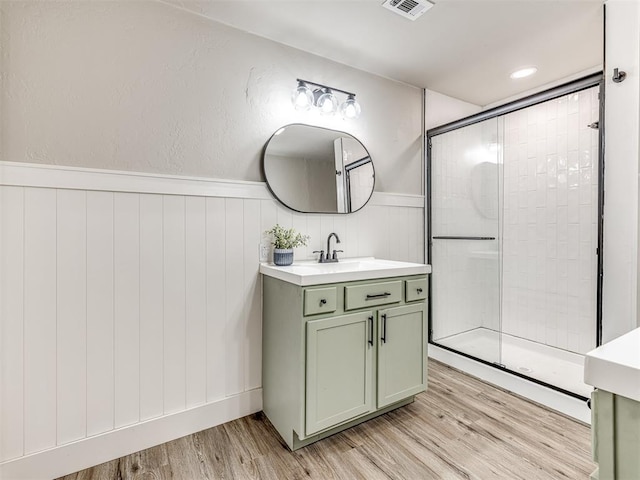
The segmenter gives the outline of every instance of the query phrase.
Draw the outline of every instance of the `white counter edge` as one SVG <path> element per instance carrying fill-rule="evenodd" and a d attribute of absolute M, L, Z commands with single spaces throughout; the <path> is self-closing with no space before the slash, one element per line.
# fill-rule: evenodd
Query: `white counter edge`
<path fill-rule="evenodd" d="M 260 273 L 275 278 L 300 286 L 306 286 L 327 284 L 363 280 L 370 280 L 405 276 L 431 274 L 431 266 L 424 264 L 413 264 L 407 263 L 407 266 L 400 266 L 393 268 L 386 268 L 367 270 L 361 270 L 350 272 L 338 272 L 301 275 L 285 270 L 286 267 L 278 267 L 272 264 L 260 263 Z"/>
<path fill-rule="evenodd" d="M 606 391 L 635 400 L 640 402 L 640 327 L 589 352 L 585 356 L 584 379 L 585 383 Z"/>

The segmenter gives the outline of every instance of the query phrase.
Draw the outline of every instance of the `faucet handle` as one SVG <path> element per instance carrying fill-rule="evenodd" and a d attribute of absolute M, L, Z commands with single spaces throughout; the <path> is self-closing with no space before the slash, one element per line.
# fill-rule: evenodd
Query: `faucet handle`
<path fill-rule="evenodd" d="M 319 253 L 320 255 L 319 262 L 323 262 L 324 258 L 324 250 L 319 250 L 321 251 L 314 251 L 311 253 Z"/>
<path fill-rule="evenodd" d="M 337 260 L 337 253 L 343 253 L 343 250 L 333 250 L 333 252 L 332 259 Z"/>

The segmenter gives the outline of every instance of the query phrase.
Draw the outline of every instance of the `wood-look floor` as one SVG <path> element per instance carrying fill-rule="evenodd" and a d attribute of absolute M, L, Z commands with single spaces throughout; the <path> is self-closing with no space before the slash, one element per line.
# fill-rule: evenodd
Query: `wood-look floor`
<path fill-rule="evenodd" d="M 417 396 L 414 403 L 294 452 L 290 453 L 262 412 L 67 476 L 63 480 L 117 480 L 284 479 L 478 479 L 482 480 L 503 479 L 587 479 L 595 467 L 591 460 L 589 427 L 434 361 L 430 361 L 429 390 Z"/>

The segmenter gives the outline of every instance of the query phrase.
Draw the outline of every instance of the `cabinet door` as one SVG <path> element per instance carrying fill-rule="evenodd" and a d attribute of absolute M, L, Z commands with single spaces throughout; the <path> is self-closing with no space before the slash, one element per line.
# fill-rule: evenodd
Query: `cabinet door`
<path fill-rule="evenodd" d="M 306 322 L 306 436 L 310 435 L 371 411 L 373 407 L 372 394 L 372 356 L 374 340 L 373 335 L 373 311 L 359 313 Z"/>
<path fill-rule="evenodd" d="M 378 311 L 378 348 L 377 381 L 378 386 L 377 407 L 381 408 L 396 402 L 425 390 L 426 386 L 426 341 L 426 330 L 425 307 L 424 302 L 417 305 L 403 306 Z"/>

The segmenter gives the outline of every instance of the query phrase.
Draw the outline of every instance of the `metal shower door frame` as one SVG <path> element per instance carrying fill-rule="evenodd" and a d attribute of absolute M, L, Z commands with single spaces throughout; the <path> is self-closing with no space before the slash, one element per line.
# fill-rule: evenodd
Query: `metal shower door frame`
<path fill-rule="evenodd" d="M 603 270 L 603 248 L 604 174 L 605 161 L 604 154 L 604 115 L 605 85 L 603 72 L 598 72 L 576 80 L 461 119 L 427 130 L 425 137 L 426 154 L 425 197 L 426 263 L 431 264 L 432 258 L 432 216 L 431 212 L 432 176 L 432 137 L 533 106 L 554 99 L 594 87 L 599 85 L 599 130 L 598 159 L 598 217 L 597 247 L 596 251 L 597 259 L 596 286 L 596 346 L 600 346 L 602 342 L 602 292 Z M 428 301 L 428 342 L 441 348 L 485 364 L 580 399 L 586 399 L 580 395 L 506 368 L 502 365 L 498 365 L 434 342 L 433 333 L 432 302 Z M 432 282 L 429 282 L 429 299 L 432 294 Z"/>

